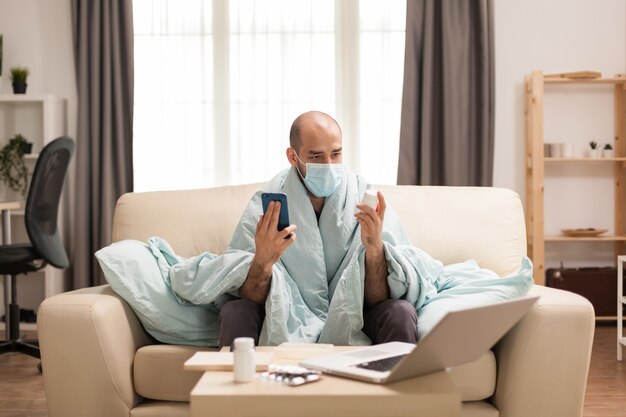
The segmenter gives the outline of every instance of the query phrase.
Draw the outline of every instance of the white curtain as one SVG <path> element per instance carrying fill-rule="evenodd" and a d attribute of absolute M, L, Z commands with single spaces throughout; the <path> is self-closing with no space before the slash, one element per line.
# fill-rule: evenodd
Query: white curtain
<path fill-rule="evenodd" d="M 344 136 L 344 161 L 353 171 L 363 174 L 370 182 L 394 184 L 396 180 L 404 52 L 405 0 L 133 0 L 135 27 L 135 96 L 134 147 L 135 191 L 195 188 L 265 181 L 288 166 L 285 155 L 291 122 L 300 113 L 313 109 L 324 111 L 335 117 L 342 127 Z"/>

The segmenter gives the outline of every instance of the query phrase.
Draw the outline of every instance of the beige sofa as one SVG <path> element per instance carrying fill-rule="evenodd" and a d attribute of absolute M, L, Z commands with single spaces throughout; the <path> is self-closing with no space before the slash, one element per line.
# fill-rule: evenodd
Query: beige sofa
<path fill-rule="evenodd" d="M 40 307 L 38 325 L 46 391 L 50 417 L 188 416 L 189 412 L 189 393 L 199 375 L 183 371 L 182 364 L 198 348 L 159 344 L 146 333 L 130 307 L 106 285 L 62 294 L 47 299 Z M 594 313 L 589 301 L 574 294 L 536 285 L 530 292 L 541 297 L 530 313 L 489 352 L 477 361 L 451 370 L 451 376 L 463 394 L 463 416 L 543 417 L 566 417 L 581 416 L 594 330 Z M 523 210 L 518 195 L 506 189 L 451 187 L 379 186 L 402 220 L 414 244 L 446 263 L 475 258 L 481 266 L 492 269 L 502 275 L 516 270 L 526 247 Z M 112 239 L 146 239 L 151 236 L 162 236 L 183 257 L 207 251 L 220 253 L 224 250 L 246 204 L 259 185 L 243 185 L 210 189 L 126 194 L 117 202 Z"/>

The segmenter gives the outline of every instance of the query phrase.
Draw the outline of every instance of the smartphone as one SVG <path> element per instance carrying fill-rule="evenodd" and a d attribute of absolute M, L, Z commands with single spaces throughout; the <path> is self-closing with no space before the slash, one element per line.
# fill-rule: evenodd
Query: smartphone
<path fill-rule="evenodd" d="M 277 201 L 281 203 L 281 207 L 279 216 L 278 229 L 279 231 L 284 229 L 290 225 L 288 211 L 287 198 L 286 194 L 282 193 L 262 193 L 262 199 L 263 213 L 265 214 L 269 205 L 270 201 Z"/>

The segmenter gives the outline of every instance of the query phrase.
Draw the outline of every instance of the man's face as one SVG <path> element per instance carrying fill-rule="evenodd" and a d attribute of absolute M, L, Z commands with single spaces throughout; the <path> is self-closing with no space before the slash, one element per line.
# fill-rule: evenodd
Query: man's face
<path fill-rule="evenodd" d="M 306 163 L 338 164 L 342 164 L 342 140 L 340 130 L 334 126 L 329 128 L 322 126 L 314 125 L 303 128 L 301 133 L 302 143 L 299 149 L 287 148 L 287 156 L 291 165 L 298 167 L 303 177 L 306 177 Z M 302 164 L 296 157 L 296 153 L 302 162 Z"/>

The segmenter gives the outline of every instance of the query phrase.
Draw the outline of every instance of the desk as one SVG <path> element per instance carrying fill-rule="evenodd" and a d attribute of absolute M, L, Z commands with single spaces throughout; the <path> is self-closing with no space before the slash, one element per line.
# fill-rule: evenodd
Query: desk
<path fill-rule="evenodd" d="M 2 215 L 2 244 L 6 245 L 11 243 L 11 231 L 10 210 L 16 210 L 20 208 L 20 203 L 17 201 L 0 201 L 0 208 Z M 10 295 L 12 290 L 10 276 L 5 274 L 4 279 L 4 294 L 5 316 L 5 328 L 6 340 L 10 340 L 10 327 L 8 324 L 10 321 L 9 313 Z"/>

